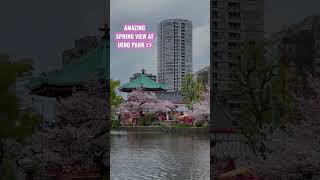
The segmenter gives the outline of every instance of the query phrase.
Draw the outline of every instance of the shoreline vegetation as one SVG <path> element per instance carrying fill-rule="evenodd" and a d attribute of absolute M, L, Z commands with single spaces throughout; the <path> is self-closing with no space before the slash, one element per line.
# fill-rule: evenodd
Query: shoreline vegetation
<path fill-rule="evenodd" d="M 210 127 L 189 127 L 171 126 L 131 126 L 117 126 L 119 127 L 115 127 L 111 128 L 111 131 L 128 131 L 147 132 L 169 132 L 186 133 L 203 133 L 208 134 L 210 133 L 209 128 Z"/>

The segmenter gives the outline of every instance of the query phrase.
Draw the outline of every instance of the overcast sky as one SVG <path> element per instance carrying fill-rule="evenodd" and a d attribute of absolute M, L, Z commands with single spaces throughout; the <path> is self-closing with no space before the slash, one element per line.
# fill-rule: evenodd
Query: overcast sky
<path fill-rule="evenodd" d="M 273 33 L 278 31 L 282 28 L 291 24 L 293 24 L 297 23 L 301 21 L 306 17 L 308 16 L 317 14 L 320 15 L 320 1 L 318 0 L 264 0 L 265 2 L 265 30 L 267 34 L 269 33 Z"/>
<path fill-rule="evenodd" d="M 167 19 L 184 19 L 191 20 L 193 24 L 193 69 L 197 70 L 210 64 L 210 54 L 209 44 L 210 46 L 209 38 L 210 33 L 209 18 L 210 14 L 209 9 L 209 0 L 131 0 L 111 0 L 111 39 L 114 40 L 114 32 L 122 31 L 123 25 L 127 23 L 143 23 L 147 25 L 147 31 L 157 32 L 157 27 L 160 22 Z M 111 78 L 121 80 L 122 83 L 128 82 L 133 73 L 138 72 L 143 68 L 147 69 L 147 73 L 151 73 L 157 76 L 157 38 L 153 44 L 152 49 L 139 49 L 135 50 L 121 49 L 116 49 L 114 41 L 111 42 Z"/>
<path fill-rule="evenodd" d="M 29 57 L 33 59 L 41 71 L 46 71 L 51 70 L 54 68 L 59 68 L 61 64 L 61 51 L 75 47 L 74 46 L 74 40 L 86 35 L 95 35 L 98 31 L 98 27 L 103 23 L 104 5 L 104 0 L 96 0 L 92 1 L 84 0 L 0 0 L 0 53 L 8 53 L 11 55 L 19 57 Z"/>
<path fill-rule="evenodd" d="M 86 35 L 93 35 L 98 33 L 97 28 L 103 23 L 104 5 L 104 0 L 27 0 L 0 0 L 0 53 L 8 53 L 11 55 L 19 57 L 29 57 L 33 59 L 40 71 L 47 71 L 55 68 L 59 68 L 61 64 L 61 51 L 74 47 L 74 40 Z M 208 26 L 209 20 L 209 0 L 111 0 L 111 20 L 112 30 L 121 30 L 121 26 L 125 23 L 130 22 L 141 22 L 146 23 L 150 31 L 155 31 L 157 25 L 161 20 L 169 18 L 183 18 L 192 20 L 194 31 L 193 58 L 195 70 L 209 64 L 208 46 L 209 46 Z M 301 21 L 305 17 L 320 12 L 320 0 L 266 0 L 266 28 L 267 32 L 276 31 L 285 25 Z M 112 49 L 111 77 L 125 81 L 135 72 L 139 71 L 143 65 L 150 73 L 156 73 L 156 47 L 151 50 L 136 51 L 132 53 L 123 53 L 123 51 Z"/>

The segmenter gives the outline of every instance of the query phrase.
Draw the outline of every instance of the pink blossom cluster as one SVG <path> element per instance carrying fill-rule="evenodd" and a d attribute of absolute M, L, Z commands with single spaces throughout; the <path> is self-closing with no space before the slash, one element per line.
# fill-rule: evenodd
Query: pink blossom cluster
<path fill-rule="evenodd" d="M 202 122 L 209 122 L 210 114 L 210 89 L 208 86 L 205 91 L 203 93 L 203 100 L 193 105 L 193 109 L 188 111 L 187 113 L 192 117 L 193 123 Z"/>
<path fill-rule="evenodd" d="M 97 81 L 92 81 L 86 85 L 86 91 L 76 92 L 71 97 L 63 98 L 59 104 L 57 101 L 58 110 L 56 122 L 54 122 L 54 127 L 48 127 L 41 130 L 32 137 L 30 144 L 21 151 L 18 161 L 21 166 L 24 167 L 32 166 L 38 164 L 44 165 L 50 163 L 58 164 L 62 166 L 66 165 L 70 166 L 88 163 L 98 160 L 102 163 L 108 152 L 108 127 L 107 118 L 109 113 L 108 110 L 107 97 L 105 84 Z"/>
<path fill-rule="evenodd" d="M 162 112 L 168 112 L 174 110 L 175 106 L 172 102 L 164 100 L 160 100 L 160 99 L 156 97 L 156 95 L 150 92 L 146 92 L 140 89 L 133 91 L 128 95 L 128 99 L 122 104 L 120 106 L 118 109 L 118 112 L 123 113 L 129 113 L 129 114 L 138 112 L 142 110 L 144 112 L 149 112 L 153 113 Z"/>

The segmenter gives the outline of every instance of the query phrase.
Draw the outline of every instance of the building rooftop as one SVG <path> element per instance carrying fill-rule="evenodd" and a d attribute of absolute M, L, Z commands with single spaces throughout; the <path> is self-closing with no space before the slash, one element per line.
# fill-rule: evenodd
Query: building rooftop
<path fill-rule="evenodd" d="M 209 66 L 202 68 L 196 71 L 195 74 L 201 73 L 204 72 L 210 71 L 210 66 Z"/>
<path fill-rule="evenodd" d="M 106 57 L 109 57 L 109 52 L 107 49 L 110 47 L 106 47 L 106 43 L 105 40 L 102 40 L 99 46 L 91 51 L 87 54 L 79 58 L 76 62 L 65 65 L 60 69 L 49 72 L 43 73 L 39 76 L 29 81 L 25 86 L 32 91 L 40 88 L 44 86 L 56 86 L 54 87 L 72 86 L 83 85 L 94 76 L 98 76 L 99 79 L 107 79 L 107 74 L 108 66 Z"/>
<path fill-rule="evenodd" d="M 131 92 L 132 90 L 142 88 L 143 90 L 150 91 L 165 91 L 169 88 L 164 84 L 161 84 L 154 81 L 147 76 L 147 74 L 145 74 L 145 70 L 142 70 L 142 72 L 139 77 L 135 79 L 128 83 L 121 86 L 120 86 L 119 90 L 123 92 Z"/>
<path fill-rule="evenodd" d="M 167 22 L 176 21 L 188 22 L 192 23 L 192 21 L 184 19 L 167 19 L 160 22 L 161 23 Z"/>

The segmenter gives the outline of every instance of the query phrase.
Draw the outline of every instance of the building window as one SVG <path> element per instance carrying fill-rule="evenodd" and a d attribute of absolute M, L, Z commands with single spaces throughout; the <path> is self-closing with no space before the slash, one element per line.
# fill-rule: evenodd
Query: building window
<path fill-rule="evenodd" d="M 218 36 L 218 32 L 213 32 L 213 38 L 217 38 Z"/>
<path fill-rule="evenodd" d="M 240 60 L 241 57 L 239 53 L 228 53 L 228 56 L 229 60 Z"/>
<path fill-rule="evenodd" d="M 217 73 L 213 73 L 212 76 L 213 80 L 217 80 Z"/>
<path fill-rule="evenodd" d="M 261 32 L 262 30 L 260 24 L 248 24 L 247 27 L 247 31 L 252 32 Z"/>
<path fill-rule="evenodd" d="M 234 10 L 240 10 L 240 3 L 238 2 L 228 2 L 228 8 Z"/>
<path fill-rule="evenodd" d="M 213 68 L 217 68 L 218 67 L 218 63 L 216 62 L 213 63 Z"/>
<path fill-rule="evenodd" d="M 236 12 L 229 12 L 228 15 L 229 15 L 229 19 L 240 19 L 241 17 L 240 13 Z"/>
<path fill-rule="evenodd" d="M 218 43 L 217 42 L 213 42 L 213 48 L 217 48 L 218 47 Z"/>
<path fill-rule="evenodd" d="M 240 33 L 228 33 L 228 36 L 230 40 L 240 40 Z"/>
<path fill-rule="evenodd" d="M 232 69 L 236 67 L 236 63 L 229 63 L 229 67 Z"/>
<path fill-rule="evenodd" d="M 215 8 L 219 7 L 217 5 L 217 1 L 213 1 L 212 3 L 212 7 Z"/>
<path fill-rule="evenodd" d="M 218 29 L 218 23 L 215 21 L 213 21 L 212 24 L 212 26 L 214 29 Z"/>
<path fill-rule="evenodd" d="M 218 12 L 217 11 L 213 11 L 212 14 L 213 19 L 214 18 L 218 18 Z"/>
<path fill-rule="evenodd" d="M 240 23 L 229 23 L 229 28 L 233 30 L 240 30 L 240 26 L 241 28 Z"/>
<path fill-rule="evenodd" d="M 229 42 L 228 44 L 228 48 L 233 49 L 239 49 L 240 48 L 240 44 L 239 43 Z"/>

